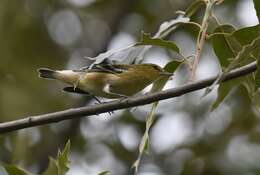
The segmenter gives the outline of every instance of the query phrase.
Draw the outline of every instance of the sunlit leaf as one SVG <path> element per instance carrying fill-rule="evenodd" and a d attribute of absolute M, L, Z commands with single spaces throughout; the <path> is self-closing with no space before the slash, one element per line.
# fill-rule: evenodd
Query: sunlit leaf
<path fill-rule="evenodd" d="M 175 19 L 174 19 L 167 21 L 163 22 L 160 26 L 158 32 L 152 37 L 157 38 L 164 38 L 166 37 L 177 28 L 180 24 L 184 24 L 189 23 L 190 19 L 191 18 L 180 16 Z"/>
<path fill-rule="evenodd" d="M 43 174 L 44 175 L 65 175 L 66 173 L 69 169 L 69 162 L 70 164 L 69 157 L 70 145 L 70 141 L 68 141 L 63 151 L 62 152 L 58 151 L 57 159 L 56 160 L 52 158 L 49 159 L 49 165 L 47 169 Z"/>
<path fill-rule="evenodd" d="M 14 165 L 4 165 L 4 167 L 6 171 L 8 174 L 9 175 L 33 175 L 33 174 L 29 172 L 18 166 Z"/>
<path fill-rule="evenodd" d="M 61 153 L 59 150 L 58 155 L 58 159 L 57 157 L 58 165 L 58 171 L 59 169 L 58 173 L 59 171 L 58 175 L 62 175 L 66 173 L 69 169 L 69 163 L 70 163 L 69 159 L 70 145 L 70 141 L 68 141 L 65 146 L 64 150 Z"/>
<path fill-rule="evenodd" d="M 144 153 L 148 153 L 149 151 L 149 132 L 152 125 L 154 121 L 154 117 L 156 110 L 157 106 L 159 102 L 155 102 L 154 104 L 153 102 L 152 108 L 147 117 L 146 122 L 146 128 L 141 140 L 139 147 L 139 154 L 137 159 L 133 165 L 132 167 L 135 168 L 135 172 L 137 173 L 140 163 L 142 156 Z M 165 85 L 169 79 L 169 77 L 162 77 L 154 83 L 152 88 L 150 92 L 154 92 L 162 90 Z M 173 73 L 179 66 L 182 62 L 174 61 L 172 61 L 168 63 L 164 68 L 165 71 Z"/>
<path fill-rule="evenodd" d="M 148 45 L 159 46 L 164 48 L 169 49 L 178 53 L 180 52 L 180 51 L 178 47 L 174 42 L 166 40 L 164 40 L 160 38 L 153 38 L 148 34 L 143 33 L 142 36 L 141 41 L 136 45 Z"/>
<path fill-rule="evenodd" d="M 110 171 L 104 171 L 102 172 L 101 172 L 97 175 L 106 175 L 110 174 Z"/>

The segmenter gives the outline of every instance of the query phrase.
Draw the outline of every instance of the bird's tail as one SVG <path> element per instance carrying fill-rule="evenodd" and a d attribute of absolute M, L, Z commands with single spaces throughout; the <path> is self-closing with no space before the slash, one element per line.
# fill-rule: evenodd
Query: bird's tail
<path fill-rule="evenodd" d="M 56 73 L 56 71 L 46 68 L 40 68 L 39 70 L 38 68 L 39 76 L 39 77 L 44 78 L 52 79 L 56 79 L 55 75 Z"/>

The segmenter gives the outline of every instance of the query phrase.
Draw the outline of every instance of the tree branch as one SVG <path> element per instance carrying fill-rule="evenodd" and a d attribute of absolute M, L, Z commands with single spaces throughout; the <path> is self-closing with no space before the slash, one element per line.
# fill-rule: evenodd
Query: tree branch
<path fill-rule="evenodd" d="M 216 80 L 217 76 L 215 76 L 210 78 L 192 83 L 187 84 L 179 87 L 166 90 L 154 93 L 142 95 L 134 97 L 131 97 L 124 99 L 101 104 L 94 105 L 70 109 L 62 111 L 46 114 L 34 116 L 30 116 L 26 118 L 16 120 L 8 122 L 0 123 L 0 133 L 5 133 L 22 129 L 35 126 L 62 121 L 65 120 L 74 119 L 87 116 L 94 115 L 127 108 L 132 107 L 153 103 L 153 102 L 167 99 L 183 95 L 190 92 L 205 88 L 205 87 L 209 86 Z M 257 68 L 256 62 L 254 62 L 240 68 L 235 69 L 229 73 L 227 75 L 223 81 L 227 81 L 231 79 L 237 78 L 254 72 Z"/>

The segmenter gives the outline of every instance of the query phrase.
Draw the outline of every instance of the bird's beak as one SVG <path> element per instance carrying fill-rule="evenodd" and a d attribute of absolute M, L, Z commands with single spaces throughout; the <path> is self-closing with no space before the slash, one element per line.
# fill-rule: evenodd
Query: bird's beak
<path fill-rule="evenodd" d="M 160 72 L 160 75 L 165 76 L 170 76 L 174 75 L 174 73 L 166 72 Z"/>

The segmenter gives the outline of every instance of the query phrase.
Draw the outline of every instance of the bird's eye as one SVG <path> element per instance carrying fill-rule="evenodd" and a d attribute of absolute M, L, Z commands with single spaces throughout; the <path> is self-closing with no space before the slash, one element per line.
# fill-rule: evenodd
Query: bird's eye
<path fill-rule="evenodd" d="M 156 70 L 161 71 L 161 68 L 159 66 L 155 65 L 152 67 Z"/>

